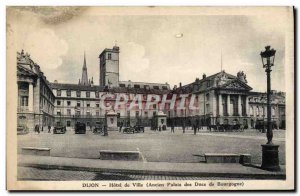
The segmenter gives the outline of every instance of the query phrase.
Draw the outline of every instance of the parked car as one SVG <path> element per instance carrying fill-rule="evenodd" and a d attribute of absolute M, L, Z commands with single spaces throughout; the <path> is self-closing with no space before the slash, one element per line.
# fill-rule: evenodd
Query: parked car
<path fill-rule="evenodd" d="M 18 125 L 17 130 L 17 135 L 23 135 L 28 133 L 28 129 L 27 126 L 23 125 Z"/>
<path fill-rule="evenodd" d="M 101 134 L 104 133 L 104 128 L 100 125 L 96 125 L 94 129 L 93 128 L 93 133 L 97 134 Z"/>
<path fill-rule="evenodd" d="M 66 132 L 66 127 L 64 126 L 55 126 L 53 130 L 53 134 L 65 134 Z"/>
<path fill-rule="evenodd" d="M 135 129 L 136 128 L 129 126 L 131 127 L 124 127 L 123 129 L 123 133 L 133 133 L 134 135 Z"/>
<path fill-rule="evenodd" d="M 75 126 L 75 134 L 85 134 L 86 132 L 86 125 L 83 123 L 77 122 Z"/>
<path fill-rule="evenodd" d="M 134 127 L 134 131 L 138 133 L 143 132 L 144 132 L 144 126 L 137 125 L 135 126 Z"/>

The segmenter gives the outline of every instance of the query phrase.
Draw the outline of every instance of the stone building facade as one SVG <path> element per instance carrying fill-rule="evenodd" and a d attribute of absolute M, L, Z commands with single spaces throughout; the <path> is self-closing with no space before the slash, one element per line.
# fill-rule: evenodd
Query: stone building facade
<path fill-rule="evenodd" d="M 251 127 L 255 128 L 258 122 L 258 121 L 262 122 L 267 122 L 267 97 L 266 93 L 256 92 L 251 92 L 250 96 L 249 97 L 249 115 L 251 119 L 250 123 Z M 285 93 L 283 92 L 271 91 L 271 112 L 272 116 L 271 118 L 276 127 L 281 129 L 285 129 L 286 126 L 285 121 Z"/>
<path fill-rule="evenodd" d="M 45 125 L 74 127 L 76 122 L 82 122 L 88 126 L 94 126 L 105 123 L 105 116 L 108 111 L 101 108 L 101 99 L 109 94 L 110 95 L 105 101 L 104 105 L 113 107 L 114 112 L 118 114 L 118 123 L 129 124 L 134 125 L 139 122 L 146 126 L 153 126 L 154 119 L 160 111 L 167 115 L 168 127 L 172 123 L 176 126 L 190 126 L 197 120 L 202 126 L 221 124 L 243 124 L 249 127 L 255 127 L 256 122 L 266 119 L 266 114 L 262 111 L 266 111 L 266 95 L 263 93 L 252 92 L 252 88 L 247 84 L 246 75 L 240 71 L 235 76 L 224 71 L 208 76 L 204 74 L 201 79 L 197 78 L 191 84 L 175 86 L 172 90 L 168 83 L 152 83 L 125 81 L 119 81 L 119 47 L 115 46 L 111 49 L 106 49 L 99 55 L 100 65 L 100 74 L 99 85 L 94 85 L 93 79 L 88 81 L 87 66 L 85 56 L 84 57 L 81 81 L 79 80 L 78 84 L 68 84 L 55 82 L 49 83 L 38 65 L 33 62 L 28 54 L 18 53 L 18 110 L 18 124 L 27 124 L 32 131 L 35 124 Z M 285 97 L 284 93 L 273 93 L 272 97 L 272 118 L 280 128 L 285 128 Z M 177 95 L 175 102 L 176 106 L 180 105 L 180 96 L 186 96 L 193 99 L 193 105 L 197 108 L 193 109 L 187 107 L 183 109 L 179 107 L 171 108 L 168 102 L 163 109 L 161 106 L 165 95 L 170 100 L 174 94 Z M 128 97 L 128 105 L 123 106 L 114 107 L 118 98 L 122 94 Z M 160 101 L 152 105 L 148 109 L 144 109 L 149 95 L 154 97 L 156 96 L 160 97 Z M 128 111 L 128 106 L 137 96 L 141 97 L 143 109 L 135 106 Z"/>
<path fill-rule="evenodd" d="M 193 94 L 195 95 L 195 104 L 199 110 L 172 111 L 171 110 L 169 114 L 170 118 L 174 118 L 183 117 L 188 120 L 190 125 L 192 120 L 198 119 L 201 125 L 206 125 L 227 124 L 243 124 L 248 125 L 250 122 L 250 118 L 248 114 L 249 100 L 249 94 L 252 89 L 247 83 L 245 76 L 242 72 L 238 72 L 237 76 L 232 75 L 225 72 L 226 71 L 223 71 L 207 77 L 204 73 L 201 80 L 197 78 L 193 83 L 187 85 L 181 86 L 180 84 L 179 88 L 174 89 L 174 93 Z"/>
<path fill-rule="evenodd" d="M 54 121 L 54 105 L 55 97 L 49 84 L 49 83 L 38 65 L 31 59 L 29 54 L 25 54 L 23 50 L 17 53 L 17 75 L 18 93 L 18 97 L 17 118 L 18 126 L 26 126 L 28 130 L 32 131 L 36 125 L 43 126 L 52 125 Z"/>

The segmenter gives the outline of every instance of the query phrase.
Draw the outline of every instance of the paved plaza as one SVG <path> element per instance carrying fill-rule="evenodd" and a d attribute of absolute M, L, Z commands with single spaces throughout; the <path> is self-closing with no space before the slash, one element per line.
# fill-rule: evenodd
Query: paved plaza
<path fill-rule="evenodd" d="M 133 174 L 115 173 L 103 172 L 76 171 L 64 170 L 50 169 L 52 170 L 27 167 L 18 167 L 18 180 L 38 180 L 57 181 L 55 180 L 63 181 L 86 180 L 111 180 L 115 181 L 132 180 L 212 180 L 216 179 L 221 180 L 228 180 L 239 179 L 237 178 L 213 177 L 189 176 L 181 176 L 159 175 L 155 175 Z"/>
<path fill-rule="evenodd" d="M 99 150 L 124 150 L 133 151 L 138 149 L 143 155 L 148 162 L 162 162 L 185 163 L 193 163 L 203 161 L 203 153 L 247 153 L 252 155 L 252 164 L 261 164 L 261 144 L 266 144 L 266 138 L 265 133 L 261 133 L 256 130 L 249 129 L 242 132 L 210 132 L 205 128 L 195 135 L 191 129 L 187 130 L 184 134 L 180 128 L 176 128 L 174 134 L 169 131 L 156 132 L 146 129 L 145 133 L 125 134 L 118 132 L 109 132 L 109 136 L 105 137 L 100 135 L 94 134 L 90 131 L 87 131 L 87 134 L 74 134 L 74 130 L 69 130 L 64 134 L 54 134 L 44 131 L 39 134 L 31 133 L 24 135 L 18 135 L 18 153 L 22 147 L 44 147 L 51 148 L 51 156 L 76 158 L 99 159 Z M 285 130 L 274 130 L 274 143 L 280 144 L 279 153 L 280 164 L 285 166 Z"/>

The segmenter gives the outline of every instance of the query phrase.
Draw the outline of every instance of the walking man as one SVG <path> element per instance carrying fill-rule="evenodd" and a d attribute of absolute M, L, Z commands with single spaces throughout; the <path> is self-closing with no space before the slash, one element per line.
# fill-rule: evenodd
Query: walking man
<path fill-rule="evenodd" d="M 48 133 L 51 133 L 51 127 L 52 126 L 48 125 Z"/>
<path fill-rule="evenodd" d="M 123 122 L 121 122 L 120 125 L 119 133 L 120 132 L 122 131 Z"/>
<path fill-rule="evenodd" d="M 197 129 L 197 127 L 194 123 L 193 127 L 194 131 L 194 135 L 196 135 Z"/>
<path fill-rule="evenodd" d="M 171 133 L 174 133 L 174 123 L 172 123 L 171 126 Z"/>

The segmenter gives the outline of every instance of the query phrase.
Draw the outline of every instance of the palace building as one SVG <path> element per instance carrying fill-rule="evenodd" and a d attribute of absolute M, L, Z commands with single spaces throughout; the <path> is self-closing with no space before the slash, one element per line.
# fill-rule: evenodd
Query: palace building
<path fill-rule="evenodd" d="M 153 120 L 157 114 L 166 114 L 168 125 L 173 124 L 177 126 L 185 125 L 190 127 L 195 120 L 202 125 L 229 124 L 243 124 L 249 127 L 255 127 L 255 123 L 265 119 L 266 115 L 260 113 L 261 109 L 266 107 L 265 97 L 266 93 L 260 93 L 252 92 L 252 88 L 247 84 L 246 75 L 241 71 L 234 75 L 228 73 L 223 71 L 210 76 L 203 75 L 201 79 L 198 78 L 193 82 L 189 84 L 176 86 L 171 89 L 169 83 L 154 83 L 123 81 L 119 81 L 119 57 L 120 49 L 117 45 L 110 49 L 104 49 L 99 56 L 99 67 L 100 74 L 99 85 L 94 84 L 93 78 L 88 79 L 88 68 L 85 54 L 83 61 L 82 76 L 78 83 L 69 84 L 56 82 L 49 83 L 38 65 L 33 62 L 28 54 L 22 52 L 17 54 L 18 80 L 18 124 L 27 124 L 31 131 L 35 125 L 46 126 L 61 126 L 74 127 L 76 122 L 82 122 L 91 127 L 105 123 L 105 116 L 108 111 L 103 109 L 101 106 L 115 106 L 122 93 L 128 97 L 128 103 L 113 108 L 114 112 L 118 114 L 118 123 L 129 123 L 132 125 L 139 123 L 145 126 L 153 126 Z M 285 127 L 285 97 L 284 93 L 277 93 L 274 97 L 272 104 L 274 112 L 272 117 L 279 127 Z M 170 103 L 163 103 L 164 96 L 170 99 L 175 94 L 192 98 L 194 109 L 188 107 L 182 108 L 178 107 L 172 108 Z M 136 106 L 128 110 L 129 102 L 135 101 L 136 97 L 140 97 L 142 108 Z M 149 96 L 161 98 L 157 102 L 145 109 Z M 180 105 L 180 96 L 175 97 L 175 105 Z M 102 98 L 109 95 L 102 104 Z M 160 107 L 165 104 L 165 107 Z"/>
<path fill-rule="evenodd" d="M 39 65 L 38 65 L 31 60 L 30 55 L 26 53 L 26 55 L 23 50 L 17 53 L 17 75 L 18 93 L 18 97 L 17 118 L 18 126 L 25 126 L 29 130 L 33 130 L 35 125 L 50 125 L 54 124 L 54 113 L 55 109 L 54 107 L 55 97 L 48 81 L 41 70 Z"/>

